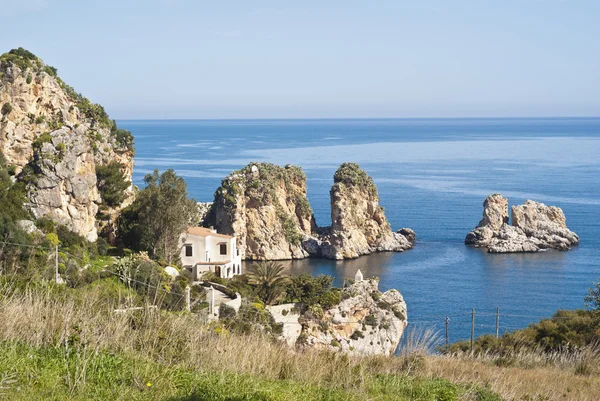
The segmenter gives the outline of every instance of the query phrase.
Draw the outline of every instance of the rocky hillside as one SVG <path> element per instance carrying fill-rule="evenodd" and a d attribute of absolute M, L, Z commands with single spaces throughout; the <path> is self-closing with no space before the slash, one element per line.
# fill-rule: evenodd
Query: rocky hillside
<path fill-rule="evenodd" d="M 415 234 L 409 228 L 393 233 L 378 200 L 377 187 L 372 180 L 357 164 L 343 163 L 334 175 L 334 184 L 330 193 L 332 226 L 320 228 L 316 226 L 311 207 L 306 196 L 306 178 L 300 167 L 290 166 L 281 167 L 266 163 L 252 163 L 243 169 L 235 172 L 222 181 L 222 186 L 215 192 L 215 200 L 205 224 L 215 226 L 219 232 L 235 235 L 238 239 L 240 251 L 245 259 L 296 259 L 312 256 L 336 259 L 352 258 L 378 251 L 403 251 L 414 246 Z"/>
<path fill-rule="evenodd" d="M 131 181 L 133 165 L 133 138 L 128 131 L 118 129 L 115 122 L 110 120 L 102 106 L 92 103 L 60 79 L 55 68 L 45 65 L 42 60 L 20 47 L 0 56 L 0 149 L 12 169 L 15 179 L 26 181 L 28 186 L 29 209 L 35 218 L 47 217 L 92 241 L 96 240 L 99 229 L 108 227 L 122 208 L 132 202 L 134 196 Z M 111 166 L 126 184 L 118 184 L 116 189 L 98 181 L 98 173 L 111 170 L 106 166 Z M 100 224 L 97 218 L 99 209 L 104 217 Z M 103 177 L 110 182 L 110 177 Z"/>
<path fill-rule="evenodd" d="M 381 293 L 378 289 L 378 279 L 359 280 L 342 290 L 342 299 L 341 303 L 325 311 L 317 310 L 310 310 L 302 315 L 297 314 L 294 304 L 285 304 L 268 308 L 276 322 L 283 324 L 283 339 L 289 344 L 300 343 L 310 347 L 334 350 L 363 355 L 390 355 L 394 353 L 407 325 L 407 311 L 406 304 L 400 292 L 394 289 Z"/>
<path fill-rule="evenodd" d="M 483 218 L 475 229 L 466 236 L 465 244 L 485 248 L 492 253 L 525 252 L 535 252 L 546 249 L 555 249 L 564 251 L 579 243 L 579 237 L 567 228 L 565 215 L 560 208 L 546 205 L 528 199 L 523 205 L 512 206 L 512 225 L 509 225 L 508 206 L 508 200 L 499 194 L 492 194 L 485 200 Z"/>

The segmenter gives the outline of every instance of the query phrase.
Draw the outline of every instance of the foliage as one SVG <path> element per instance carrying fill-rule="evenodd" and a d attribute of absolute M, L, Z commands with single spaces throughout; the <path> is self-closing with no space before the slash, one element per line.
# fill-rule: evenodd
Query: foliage
<path fill-rule="evenodd" d="M 589 289 L 588 295 L 584 298 L 585 304 L 587 307 L 594 311 L 600 312 L 600 280 L 597 282 L 593 283 L 593 287 Z"/>
<path fill-rule="evenodd" d="M 111 134 L 116 140 L 118 146 L 123 147 L 132 151 L 133 151 L 134 147 L 134 140 L 133 136 L 130 131 L 123 129 L 119 129 L 115 120 L 112 120 L 111 130 Z"/>
<path fill-rule="evenodd" d="M 303 238 L 303 236 L 299 231 L 296 223 L 293 218 L 281 210 L 278 214 L 279 219 L 287 242 L 293 245 L 300 245 Z"/>
<path fill-rule="evenodd" d="M 228 330 L 234 333 L 240 334 L 261 333 L 267 332 L 276 335 L 280 335 L 284 325 L 276 323 L 271 314 L 258 304 L 243 301 L 238 313 L 236 314 L 234 309 L 223 304 L 220 306 L 219 313 L 220 319 Z M 224 316 L 221 312 L 225 312 Z"/>
<path fill-rule="evenodd" d="M 290 278 L 283 274 L 283 266 L 277 262 L 269 261 L 270 262 L 264 261 L 252 264 L 247 273 L 248 283 L 255 287 L 255 292 L 260 299 L 268 305 L 272 305 L 285 296 L 286 285 L 290 283 Z"/>
<path fill-rule="evenodd" d="M 4 103 L 0 111 L 2 115 L 6 115 L 12 112 L 13 108 L 11 104 L 7 102 L 8 103 Z"/>
<path fill-rule="evenodd" d="M 560 310 L 551 318 L 535 323 L 524 329 L 504 334 L 498 339 L 490 335 L 485 335 L 477 338 L 474 344 L 475 353 L 491 352 L 498 355 L 507 355 L 518 351 L 542 349 L 547 352 L 579 348 L 593 344 L 600 338 L 600 320 L 595 312 L 583 310 Z M 446 352 L 470 351 L 470 341 L 464 341 L 452 344 Z"/>
<path fill-rule="evenodd" d="M 286 295 L 285 302 L 301 303 L 309 307 L 318 304 L 326 309 L 338 304 L 341 302 L 341 293 L 339 289 L 331 288 L 333 281 L 333 277 L 324 275 L 320 275 L 316 277 L 304 273 L 297 276 L 292 277 L 291 282 L 286 287 Z"/>
<path fill-rule="evenodd" d="M 178 176 L 170 169 L 161 174 L 157 170 L 145 177 L 146 188 L 141 191 L 132 205 L 124 210 L 119 219 L 119 235 L 124 244 L 129 248 L 141 251 L 148 251 L 153 258 L 163 258 L 169 264 L 178 259 L 180 250 L 180 235 L 185 232 L 196 212 L 197 207 L 194 199 L 188 198 L 187 188 L 184 179 Z"/>
<path fill-rule="evenodd" d="M 126 180 L 122 170 L 122 166 L 118 161 L 113 161 L 106 165 L 96 167 L 97 185 L 102 199 L 107 206 L 112 207 L 120 205 L 124 201 L 126 189 L 130 186 L 130 182 Z"/>
<path fill-rule="evenodd" d="M 334 175 L 334 183 L 341 183 L 347 186 L 354 186 L 362 188 L 366 190 L 373 195 L 377 195 L 377 189 L 371 177 L 367 175 L 365 171 L 361 169 L 359 165 L 355 163 L 342 163 Z"/>
<path fill-rule="evenodd" d="M 40 65 L 40 62 L 37 56 L 23 48 L 19 47 L 20 48 L 10 50 L 8 53 L 5 53 L 0 56 L 0 63 L 12 63 L 18 66 L 23 71 L 29 68 Z"/>

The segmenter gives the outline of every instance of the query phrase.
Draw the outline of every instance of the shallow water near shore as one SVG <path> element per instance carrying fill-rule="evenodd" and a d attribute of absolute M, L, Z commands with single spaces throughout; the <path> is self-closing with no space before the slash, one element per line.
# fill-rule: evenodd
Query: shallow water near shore
<path fill-rule="evenodd" d="M 154 169 L 172 168 L 187 180 L 189 193 L 199 201 L 210 201 L 222 178 L 252 161 L 299 165 L 305 170 L 308 180 L 308 195 L 319 226 L 330 225 L 329 195 L 333 174 L 341 162 L 356 161 L 374 178 L 387 216 L 393 228 L 411 227 L 419 238 L 415 249 L 402 253 L 380 253 L 344 262 L 316 259 L 282 262 L 293 273 L 330 274 L 339 286 L 360 268 L 365 276 L 379 276 L 381 290 L 395 288 L 401 291 L 408 305 L 410 325 L 443 329 L 445 316 L 450 317 L 450 341 L 470 337 L 471 309 L 476 309 L 476 335 L 495 332 L 495 308 L 500 307 L 500 332 L 524 327 L 561 309 L 580 308 L 592 281 L 600 277 L 600 119 L 427 119 L 375 120 L 223 120 L 119 121 L 119 126 L 133 131 L 136 144 L 135 184 L 143 186 L 143 176 Z M 483 198 L 494 192 L 503 193 L 512 205 L 531 199 L 561 207 L 566 214 L 568 227 L 581 237 L 581 245 L 568 252 L 551 251 L 532 254 L 491 254 L 463 246 L 464 237 L 481 219 Z"/>

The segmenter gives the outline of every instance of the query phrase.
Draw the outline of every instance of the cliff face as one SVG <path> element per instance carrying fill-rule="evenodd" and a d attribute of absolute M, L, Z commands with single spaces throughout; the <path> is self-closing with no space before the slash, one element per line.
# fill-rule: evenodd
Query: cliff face
<path fill-rule="evenodd" d="M 306 197 L 306 177 L 300 168 L 293 166 L 282 167 L 266 163 L 252 163 L 243 169 L 235 172 L 222 181 L 221 187 L 217 190 L 209 219 L 219 232 L 236 236 L 239 249 L 244 258 L 253 260 L 266 259 L 295 259 L 309 256 L 302 246 L 302 241 L 305 236 L 310 236 L 315 227 L 312 210 Z"/>
<path fill-rule="evenodd" d="M 535 252 L 545 249 L 555 249 L 564 251 L 579 243 L 579 237 L 567 228 L 565 215 L 560 208 L 546 205 L 528 199 L 523 205 L 519 205 L 511 207 L 512 215 L 512 225 L 508 225 L 508 200 L 497 193 L 489 196 L 484 203 L 484 216 L 477 227 L 465 237 L 465 244 L 485 248 L 492 253 L 527 252 Z"/>
<path fill-rule="evenodd" d="M 379 200 L 377 188 L 371 177 L 366 174 L 356 163 L 344 163 L 339 167 L 334 176 L 334 184 L 330 192 L 332 226 L 324 230 L 317 255 L 333 259 L 354 258 L 377 251 L 403 251 L 413 247 L 415 239 L 414 231 L 408 229 L 403 229 L 396 233 L 392 232 L 390 225 L 386 218 L 383 208 L 379 204 Z"/>
<path fill-rule="evenodd" d="M 96 216 L 102 201 L 97 188 L 96 167 L 117 161 L 126 180 L 131 182 L 133 163 L 132 139 L 128 132 L 117 130 L 116 125 L 108 117 L 101 106 L 91 103 L 65 84 L 56 74 L 56 70 L 46 65 L 38 58 L 22 49 L 0 56 L 0 105 L 2 112 L 0 123 L 0 150 L 13 168 L 17 178 L 27 181 L 30 202 L 29 207 L 34 217 L 46 216 L 94 242 L 97 237 L 98 226 Z M 123 204 L 104 208 L 109 217 L 133 201 L 133 185 L 125 193 Z"/>
<path fill-rule="evenodd" d="M 396 233 L 392 232 L 383 210 L 379 205 L 377 190 L 372 179 L 355 164 L 345 163 L 336 172 L 331 193 L 332 223 L 331 227 L 317 228 L 312 211 L 306 196 L 306 177 L 300 168 L 292 166 L 281 167 L 265 163 L 253 163 L 227 177 L 215 194 L 212 211 L 204 224 L 216 226 L 217 231 L 237 236 L 240 251 L 244 259 L 295 259 L 315 256 L 335 259 L 354 258 L 377 251 L 403 251 L 414 246 L 415 234 L 411 229 L 403 229 Z"/>
<path fill-rule="evenodd" d="M 283 323 L 283 330 L 282 339 L 291 345 L 301 340 L 304 345 L 316 348 L 333 350 L 362 355 L 393 355 L 408 323 L 406 304 L 401 294 L 396 290 L 391 290 L 381 293 L 378 289 L 378 282 L 375 278 L 362 281 L 358 281 L 342 290 L 342 299 L 341 303 L 323 312 L 321 316 L 315 316 L 314 312 L 300 316 L 294 313 L 292 304 L 280 305 L 268 308 L 277 323 Z"/>

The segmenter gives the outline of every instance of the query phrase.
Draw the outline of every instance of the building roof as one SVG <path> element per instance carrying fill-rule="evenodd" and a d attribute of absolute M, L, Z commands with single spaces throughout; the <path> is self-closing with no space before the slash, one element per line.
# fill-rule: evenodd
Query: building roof
<path fill-rule="evenodd" d="M 203 227 L 188 227 L 186 231 L 187 234 L 199 236 L 204 237 L 212 236 L 214 237 L 226 239 L 232 239 L 235 237 L 229 235 L 221 234 L 214 232 L 211 229 Z"/>

